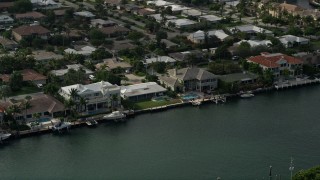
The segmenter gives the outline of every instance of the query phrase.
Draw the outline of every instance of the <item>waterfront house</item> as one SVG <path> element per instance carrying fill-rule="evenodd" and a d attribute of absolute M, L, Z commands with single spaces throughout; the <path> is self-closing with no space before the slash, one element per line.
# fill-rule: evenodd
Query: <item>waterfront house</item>
<path fill-rule="evenodd" d="M 23 78 L 23 82 L 28 82 L 32 83 L 36 85 L 42 85 L 46 84 L 47 78 L 47 77 L 31 69 L 23 69 L 25 70 L 21 70 L 20 72 Z M 1 76 L 0 74 L 0 79 L 5 82 L 9 82 L 10 80 L 10 74 L 2 74 Z"/>
<path fill-rule="evenodd" d="M 13 36 L 15 40 L 19 42 L 22 38 L 33 37 L 39 37 L 43 39 L 48 39 L 49 34 L 50 32 L 49 30 L 45 28 L 40 25 L 36 25 L 30 26 L 24 25 L 26 26 L 22 26 L 12 29 L 12 36 Z"/>
<path fill-rule="evenodd" d="M 49 95 L 43 94 L 30 95 L 26 94 L 26 95 L 13 98 L 10 99 L 6 101 L 2 101 L 0 102 L 0 106 L 4 107 L 5 109 L 9 109 L 12 105 L 18 106 L 21 111 L 20 113 L 16 113 L 13 117 L 17 120 L 33 120 L 50 121 L 51 118 L 64 116 L 63 115 L 65 114 L 65 109 L 64 104 L 59 101 L 53 97 Z M 34 114 L 39 114 L 41 118 L 37 119 L 34 119 Z M 29 101 L 24 98 L 28 96 L 32 97 Z M 27 109 L 25 103 L 28 102 L 30 106 Z"/>
<path fill-rule="evenodd" d="M 313 52 L 300 52 L 292 55 L 297 58 L 299 58 L 302 62 L 303 60 L 303 64 L 311 65 L 315 67 L 320 68 L 320 52 L 317 51 Z"/>
<path fill-rule="evenodd" d="M 205 41 L 205 32 L 200 30 L 198 31 L 197 31 L 188 35 L 187 38 L 190 41 L 196 44 L 203 44 Z M 215 36 L 222 41 L 223 41 L 230 36 L 228 35 L 222 30 L 210 30 L 212 31 L 208 31 L 207 34 L 208 37 Z"/>
<path fill-rule="evenodd" d="M 279 39 L 283 45 L 287 48 L 288 48 L 298 45 L 304 45 L 309 44 L 310 40 L 306 38 L 296 36 L 292 35 L 285 35 L 280 37 L 279 38 Z"/>
<path fill-rule="evenodd" d="M 174 91 L 180 91 L 184 92 L 191 91 L 197 91 L 202 92 L 211 91 L 217 88 L 218 85 L 217 76 L 205 70 L 195 67 L 190 67 L 192 68 L 173 69 L 169 69 L 168 71 L 168 75 L 162 76 L 159 77 L 159 79 L 160 83 Z"/>
<path fill-rule="evenodd" d="M 87 113 L 91 113 L 106 112 L 119 107 L 121 103 L 120 100 L 121 100 L 120 95 L 120 87 L 104 81 L 99 82 L 86 85 L 78 84 L 63 87 L 59 90 L 59 94 L 67 100 L 73 99 L 74 101 L 81 102 L 81 98 L 85 99 L 85 104 L 80 104 L 78 108 L 76 109 L 81 110 Z M 77 92 L 78 96 L 76 97 L 72 97 L 72 91 L 74 90 Z"/>
<path fill-rule="evenodd" d="M 148 83 L 143 83 L 126 86 L 121 86 L 121 97 L 128 100 L 133 101 L 137 101 L 141 100 L 150 99 L 154 97 L 161 96 L 168 90 L 159 85 L 155 82 L 146 82 Z"/>
<path fill-rule="evenodd" d="M 258 75 L 252 73 L 246 72 L 242 72 L 244 73 L 235 73 L 231 74 L 221 75 L 217 78 L 220 78 L 218 79 L 224 82 L 231 83 L 247 84 L 251 84 L 256 82 L 258 78 Z"/>
<path fill-rule="evenodd" d="M 285 73 L 287 70 L 289 73 L 289 75 L 293 76 L 297 75 L 301 73 L 302 65 L 303 62 L 299 59 L 295 57 L 287 55 L 280 53 L 274 53 L 272 54 L 265 52 L 258 56 L 254 56 L 247 58 L 247 62 L 258 64 L 265 72 L 265 70 L 269 70 L 273 73 L 275 77 L 279 77 Z"/>

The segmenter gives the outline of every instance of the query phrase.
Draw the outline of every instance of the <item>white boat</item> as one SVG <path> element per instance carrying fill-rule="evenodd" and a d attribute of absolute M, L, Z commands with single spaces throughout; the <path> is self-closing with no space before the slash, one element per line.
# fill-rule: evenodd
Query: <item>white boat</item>
<path fill-rule="evenodd" d="M 69 122 L 60 122 L 52 126 L 52 130 L 55 131 L 59 131 L 67 129 L 65 130 L 67 130 L 71 127 L 71 123 Z"/>
<path fill-rule="evenodd" d="M 245 94 L 241 94 L 240 97 L 243 98 L 249 98 L 254 97 L 254 94 L 252 93 L 243 93 Z"/>
<path fill-rule="evenodd" d="M 203 103 L 200 101 L 191 101 L 192 105 L 195 106 L 199 106 Z"/>
<path fill-rule="evenodd" d="M 125 114 L 119 111 L 113 111 L 113 112 L 104 116 L 103 119 L 110 120 L 116 120 L 125 118 L 127 116 Z"/>
<path fill-rule="evenodd" d="M 97 121 L 92 119 L 93 120 L 87 120 L 86 123 L 88 126 L 94 126 L 98 124 L 98 122 Z"/>
<path fill-rule="evenodd" d="M 9 138 L 11 135 L 10 133 L 6 133 L 0 132 L 0 142 Z"/>

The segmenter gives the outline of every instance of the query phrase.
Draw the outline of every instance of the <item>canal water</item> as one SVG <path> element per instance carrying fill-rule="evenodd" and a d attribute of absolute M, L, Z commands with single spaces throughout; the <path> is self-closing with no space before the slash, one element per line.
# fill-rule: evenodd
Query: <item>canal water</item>
<path fill-rule="evenodd" d="M 320 86 L 311 86 L 283 91 L 260 94 L 251 99 L 236 99 L 221 105 L 208 104 L 199 108 L 193 107 L 184 107 L 163 112 L 140 115 L 123 124 L 101 124 L 96 128 L 92 129 L 85 127 L 71 130 L 67 135 L 54 135 L 50 134 L 11 141 L 5 145 L 0 146 L 0 179 L 7 179 L 125 179 L 148 179 L 152 180 L 157 179 L 216 179 L 219 175 L 223 180 L 256 179 L 268 179 L 270 164 L 272 168 L 272 176 L 281 175 L 282 179 L 289 179 L 289 170 L 290 156 L 294 158 L 295 171 L 299 169 L 311 167 L 320 164 L 320 114 L 319 110 L 320 100 Z"/>

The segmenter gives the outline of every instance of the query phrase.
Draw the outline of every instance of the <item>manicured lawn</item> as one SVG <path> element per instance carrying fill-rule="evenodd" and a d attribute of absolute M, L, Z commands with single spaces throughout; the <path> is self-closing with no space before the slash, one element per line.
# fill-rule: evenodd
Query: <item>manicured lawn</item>
<path fill-rule="evenodd" d="M 311 41 L 312 46 L 313 44 L 314 49 L 319 49 L 320 47 L 320 41 Z"/>
<path fill-rule="evenodd" d="M 134 105 L 135 109 L 139 110 L 144 109 L 156 107 L 167 105 L 173 104 L 181 102 L 181 100 L 177 99 L 171 99 L 173 100 L 163 101 L 145 101 L 134 103 Z"/>
<path fill-rule="evenodd" d="M 11 96 L 16 96 L 20 95 L 34 93 L 39 92 L 43 91 L 42 90 L 34 86 L 23 86 L 21 89 L 21 90 L 15 92 L 11 92 L 10 95 Z"/>

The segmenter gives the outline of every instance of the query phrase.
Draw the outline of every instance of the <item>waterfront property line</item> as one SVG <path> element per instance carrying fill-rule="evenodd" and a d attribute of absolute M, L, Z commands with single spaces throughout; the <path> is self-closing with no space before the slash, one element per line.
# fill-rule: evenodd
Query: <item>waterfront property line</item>
<path fill-rule="evenodd" d="M 316 79 L 312 80 L 306 80 L 296 81 L 284 83 L 279 84 L 274 86 L 276 89 L 277 90 L 286 88 L 290 88 L 299 86 L 303 86 L 312 84 L 319 83 L 320 81 L 320 79 Z"/>
<path fill-rule="evenodd" d="M 269 87 L 264 88 L 260 88 L 256 90 L 253 90 L 254 93 L 260 93 L 273 90 L 278 90 L 291 88 L 296 87 L 309 85 L 316 84 L 320 83 L 320 79 L 316 79 L 312 80 L 306 80 L 296 81 L 289 83 L 284 83 Z M 168 105 L 150 108 L 140 110 L 132 111 L 126 111 L 127 117 L 129 118 L 134 117 L 134 116 L 139 114 L 157 112 L 180 107 L 188 106 L 192 105 L 192 101 L 182 101 L 177 103 Z M 53 132 L 52 131 L 50 126 L 40 127 L 42 128 L 27 130 L 14 133 L 13 133 L 17 138 L 49 133 Z M 202 104 L 203 103 L 213 103 L 217 104 L 221 102 L 221 103 L 225 103 L 228 99 L 232 98 L 239 97 L 239 94 L 224 94 L 220 95 L 212 96 L 201 99 Z M 76 128 L 86 126 L 86 121 L 82 120 L 78 119 L 80 120 L 73 121 L 71 126 L 72 128 Z M 110 120 L 103 119 L 103 115 L 99 115 L 92 117 L 92 118 L 100 123 L 108 122 L 109 121 L 110 123 Z"/>

